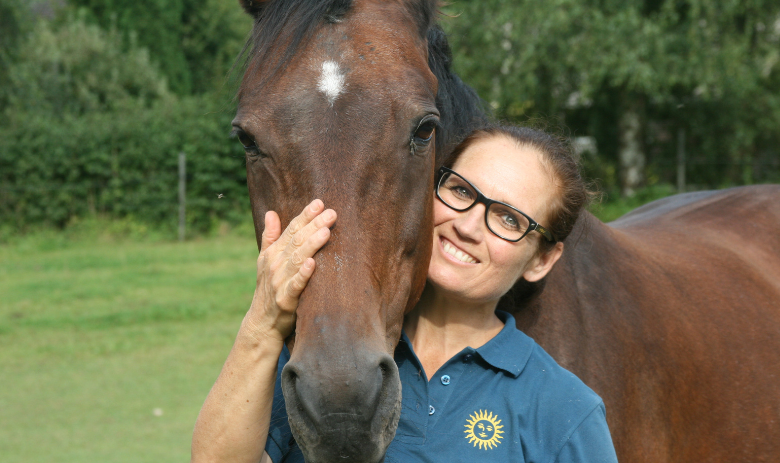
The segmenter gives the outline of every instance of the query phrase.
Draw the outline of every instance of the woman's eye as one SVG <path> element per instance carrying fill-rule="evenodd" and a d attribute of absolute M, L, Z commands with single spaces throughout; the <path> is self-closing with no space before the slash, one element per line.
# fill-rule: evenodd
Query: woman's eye
<path fill-rule="evenodd" d="M 471 196 L 469 190 L 463 187 L 457 187 L 456 190 L 456 194 L 463 197 L 469 197 Z"/>
<path fill-rule="evenodd" d="M 505 214 L 503 217 L 503 221 L 505 225 L 508 228 L 516 229 L 519 225 L 517 218 L 510 214 Z"/>
<path fill-rule="evenodd" d="M 472 195 L 470 190 L 469 189 L 462 186 L 452 186 L 451 190 L 453 194 L 454 195 L 459 198 L 468 199 L 472 198 L 473 195 Z"/>

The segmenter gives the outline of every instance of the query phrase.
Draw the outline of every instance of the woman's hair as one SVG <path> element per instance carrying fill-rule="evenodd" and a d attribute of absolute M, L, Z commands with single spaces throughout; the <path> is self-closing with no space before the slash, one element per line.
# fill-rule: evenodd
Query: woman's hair
<path fill-rule="evenodd" d="M 547 207 L 547 216 L 543 224 L 552 234 L 557 241 L 563 241 L 571 232 L 582 209 L 586 207 L 594 195 L 581 175 L 579 163 L 567 138 L 536 128 L 497 124 L 490 124 L 478 128 L 466 137 L 452 152 L 445 164 L 450 168 L 468 147 L 479 141 L 502 136 L 514 141 L 518 146 L 535 148 L 541 155 L 541 162 L 552 177 L 557 190 L 554 202 Z M 555 244 L 544 239 L 539 239 L 539 251 L 545 252 L 551 249 Z"/>

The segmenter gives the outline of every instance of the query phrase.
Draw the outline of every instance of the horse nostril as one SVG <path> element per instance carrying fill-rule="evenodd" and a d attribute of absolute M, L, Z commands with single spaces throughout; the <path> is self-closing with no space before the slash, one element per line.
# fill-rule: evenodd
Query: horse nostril
<path fill-rule="evenodd" d="M 287 383 L 294 384 L 296 380 L 297 380 L 299 376 L 298 367 L 291 363 L 287 363 L 284 367 L 282 371 L 282 383 Z"/>
<path fill-rule="evenodd" d="M 382 355 L 379 362 L 378 366 L 380 370 L 381 374 L 382 380 L 383 385 L 389 381 L 393 380 L 397 376 L 397 367 L 392 357 L 388 355 Z"/>

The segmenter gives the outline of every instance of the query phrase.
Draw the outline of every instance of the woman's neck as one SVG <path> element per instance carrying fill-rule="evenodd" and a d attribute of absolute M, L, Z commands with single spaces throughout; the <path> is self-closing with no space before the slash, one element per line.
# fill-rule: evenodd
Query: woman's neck
<path fill-rule="evenodd" d="M 504 325 L 494 312 L 498 301 L 477 302 L 453 298 L 437 290 L 429 284 L 415 308 L 404 319 L 404 329 L 429 379 L 447 361 L 466 347 L 478 348 L 486 343 L 500 332 Z"/>

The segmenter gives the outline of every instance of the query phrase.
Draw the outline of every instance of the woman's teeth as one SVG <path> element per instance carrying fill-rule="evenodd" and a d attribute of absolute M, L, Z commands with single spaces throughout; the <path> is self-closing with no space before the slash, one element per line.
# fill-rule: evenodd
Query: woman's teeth
<path fill-rule="evenodd" d="M 476 260 L 467 254 L 464 253 L 448 243 L 449 242 L 445 242 L 444 247 L 444 251 L 459 260 L 466 263 L 476 263 Z"/>

